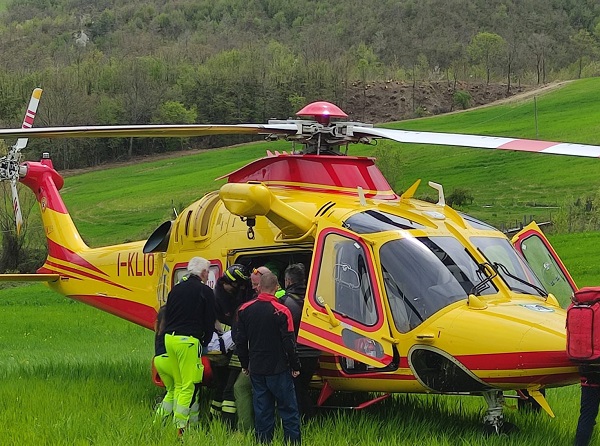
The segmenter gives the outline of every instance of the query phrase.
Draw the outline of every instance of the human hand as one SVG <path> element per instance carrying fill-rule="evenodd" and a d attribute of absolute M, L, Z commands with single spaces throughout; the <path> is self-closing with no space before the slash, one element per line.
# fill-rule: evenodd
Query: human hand
<path fill-rule="evenodd" d="M 300 372 L 301 371 L 296 370 L 292 370 L 292 372 L 291 373 L 293 378 L 295 378 L 299 376 Z"/>
<path fill-rule="evenodd" d="M 248 376 L 249 374 L 249 370 L 244 368 L 241 369 L 241 370 L 244 375 Z"/>

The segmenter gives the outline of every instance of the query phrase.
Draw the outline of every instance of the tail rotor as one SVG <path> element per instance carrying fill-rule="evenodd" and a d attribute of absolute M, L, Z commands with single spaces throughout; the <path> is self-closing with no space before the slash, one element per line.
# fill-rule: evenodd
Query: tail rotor
<path fill-rule="evenodd" d="M 12 197 L 12 205 L 15 216 L 15 220 L 17 235 L 19 235 L 23 224 L 23 218 L 20 205 L 17 188 L 17 184 L 20 176 L 20 164 L 22 156 L 21 151 L 27 146 L 28 138 L 19 138 L 15 144 L 11 147 L 6 156 L 0 158 L 0 181 L 10 181 Z M 41 88 L 34 89 L 21 127 L 25 129 L 32 127 L 36 114 L 42 92 Z"/>

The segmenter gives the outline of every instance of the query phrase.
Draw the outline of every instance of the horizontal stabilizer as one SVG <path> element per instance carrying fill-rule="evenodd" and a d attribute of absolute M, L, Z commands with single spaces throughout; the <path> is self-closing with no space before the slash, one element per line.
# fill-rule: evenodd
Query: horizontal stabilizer
<path fill-rule="evenodd" d="M 0 274 L 0 282 L 20 281 L 21 282 L 55 282 L 60 279 L 60 274 Z"/>

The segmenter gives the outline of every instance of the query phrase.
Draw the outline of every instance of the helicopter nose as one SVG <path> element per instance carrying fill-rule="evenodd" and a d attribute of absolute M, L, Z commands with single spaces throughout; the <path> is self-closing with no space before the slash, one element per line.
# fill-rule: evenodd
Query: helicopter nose
<path fill-rule="evenodd" d="M 488 306 L 482 309 L 457 308 L 457 312 L 453 316 L 453 321 L 448 326 L 447 337 L 441 336 L 432 343 L 430 350 L 438 348 L 453 356 L 464 369 L 477 381 L 491 387 L 505 389 L 524 389 L 538 386 L 549 387 L 573 384 L 578 382 L 577 366 L 569 360 L 566 354 L 566 332 L 565 328 L 566 314 L 564 310 L 545 303 L 537 303 L 529 299 L 514 299 L 510 301 L 489 302 Z M 438 326 L 446 325 L 441 320 Z"/>

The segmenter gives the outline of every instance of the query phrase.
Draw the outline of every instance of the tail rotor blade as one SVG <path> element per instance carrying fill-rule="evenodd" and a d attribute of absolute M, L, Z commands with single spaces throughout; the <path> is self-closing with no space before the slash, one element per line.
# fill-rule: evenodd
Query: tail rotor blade
<path fill-rule="evenodd" d="M 30 99 L 24 118 L 22 125 L 22 129 L 28 129 L 32 127 L 36 114 L 42 92 L 42 88 L 35 88 Z M 27 146 L 28 138 L 19 138 L 16 143 L 13 147 L 14 150 L 19 151 Z"/>
<path fill-rule="evenodd" d="M 12 201 L 13 209 L 15 216 L 16 227 L 17 235 L 20 235 L 21 230 L 23 223 L 23 219 L 20 205 L 19 201 L 17 188 L 16 181 L 11 181 Z"/>

